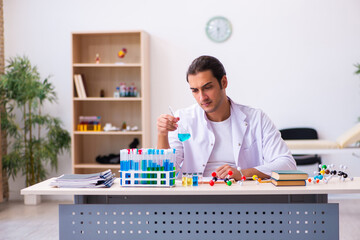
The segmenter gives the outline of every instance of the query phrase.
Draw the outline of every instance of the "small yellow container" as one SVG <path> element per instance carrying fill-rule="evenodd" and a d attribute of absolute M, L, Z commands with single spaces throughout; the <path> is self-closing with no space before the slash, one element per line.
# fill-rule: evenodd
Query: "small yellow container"
<path fill-rule="evenodd" d="M 190 173 L 188 173 L 187 176 L 187 186 L 193 186 L 192 174 Z"/>
<path fill-rule="evenodd" d="M 186 187 L 187 185 L 187 178 L 186 173 L 183 173 L 182 176 L 182 186 Z"/>

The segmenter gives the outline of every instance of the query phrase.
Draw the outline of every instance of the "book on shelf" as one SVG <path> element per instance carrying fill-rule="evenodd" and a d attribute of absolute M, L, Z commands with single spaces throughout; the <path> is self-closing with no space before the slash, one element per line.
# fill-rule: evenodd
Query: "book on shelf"
<path fill-rule="evenodd" d="M 74 80 L 75 88 L 77 95 L 79 98 L 83 98 L 83 97 L 80 87 L 78 77 L 76 73 L 74 76 Z"/>
<path fill-rule="evenodd" d="M 87 96 L 85 88 L 85 85 L 82 77 L 81 74 L 75 74 L 74 76 L 74 80 L 77 93 L 78 97 L 81 98 L 86 98 Z"/>
<path fill-rule="evenodd" d="M 273 171 L 271 175 L 271 178 L 275 180 L 305 180 L 308 178 L 308 174 L 299 170 L 276 170 L 278 171 Z"/>
<path fill-rule="evenodd" d="M 273 185 L 278 186 L 304 186 L 306 185 L 306 181 L 304 180 L 278 180 L 272 179 L 271 181 Z"/>
<path fill-rule="evenodd" d="M 115 178 L 113 173 L 112 173 L 110 169 L 107 170 L 102 172 L 91 174 L 64 174 L 59 177 L 54 179 L 49 185 L 61 188 L 92 188 L 107 187 L 111 187 L 113 183 Z"/>
<path fill-rule="evenodd" d="M 80 88 L 81 91 L 84 99 L 85 97 L 86 99 L 87 95 L 86 93 L 84 81 L 81 74 L 77 74 L 78 76 Z"/>

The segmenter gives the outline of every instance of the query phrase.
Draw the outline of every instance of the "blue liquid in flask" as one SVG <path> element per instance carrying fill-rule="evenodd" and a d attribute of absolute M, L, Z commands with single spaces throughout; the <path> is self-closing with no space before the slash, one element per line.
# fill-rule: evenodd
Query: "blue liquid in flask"
<path fill-rule="evenodd" d="M 183 142 L 187 140 L 191 137 L 190 133 L 184 133 L 180 134 L 179 132 L 178 137 L 181 142 Z"/>

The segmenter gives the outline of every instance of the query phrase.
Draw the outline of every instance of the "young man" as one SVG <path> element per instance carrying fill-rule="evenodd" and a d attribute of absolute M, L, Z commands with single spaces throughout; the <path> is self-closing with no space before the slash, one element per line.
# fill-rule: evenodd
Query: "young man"
<path fill-rule="evenodd" d="M 250 177 L 255 174 L 261 178 L 268 178 L 273 170 L 285 170 L 296 169 L 296 163 L 277 129 L 271 121 L 261 110 L 255 109 L 235 103 L 225 94 L 228 83 L 225 70 L 221 62 L 216 58 L 209 56 L 201 56 L 192 62 L 187 73 L 187 80 L 194 97 L 198 104 L 177 111 L 177 118 L 167 114 L 162 114 L 157 120 L 158 136 L 158 148 L 175 148 L 177 153 L 177 164 L 182 166 L 180 171 L 190 173 L 203 172 L 205 177 L 211 176 L 212 172 L 216 171 L 220 178 L 226 177 L 229 170 L 233 171 L 233 179 L 240 180 L 243 175 Z M 178 122 L 190 132 L 191 136 L 189 140 L 180 143 L 177 135 Z"/>

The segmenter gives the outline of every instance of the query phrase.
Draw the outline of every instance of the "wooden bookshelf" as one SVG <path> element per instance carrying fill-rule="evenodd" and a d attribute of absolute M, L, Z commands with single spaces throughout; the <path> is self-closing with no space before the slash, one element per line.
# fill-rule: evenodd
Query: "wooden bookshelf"
<path fill-rule="evenodd" d="M 76 101 L 117 101 L 130 102 L 139 101 L 139 102 L 143 101 L 143 98 L 137 97 L 122 97 L 118 98 L 110 97 L 92 97 L 82 98 L 74 97 L 73 100 Z"/>
<path fill-rule="evenodd" d="M 100 64 L 92 63 L 76 63 L 78 64 L 73 64 L 73 67 L 98 67 L 96 68 L 107 67 L 121 68 L 130 67 L 141 67 L 141 64 L 137 63 L 132 63 L 114 64 L 109 64 L 98 63 Z"/>
<path fill-rule="evenodd" d="M 79 97 L 76 90 L 73 77 L 72 79 L 73 87 L 72 91 L 73 101 L 72 164 L 74 173 L 89 173 L 101 171 L 110 168 L 115 172 L 120 169 L 118 164 L 100 164 L 96 162 L 96 157 L 100 155 L 118 154 L 120 149 L 129 148 L 129 144 L 137 137 L 140 142 L 140 147 L 151 147 L 150 140 L 150 102 L 149 63 L 149 35 L 143 31 L 125 31 L 121 32 L 72 32 L 72 78 L 76 73 L 82 76 L 87 98 Z M 139 130 L 135 131 L 112 131 L 108 132 L 102 131 L 78 131 L 79 116 L 100 116 L 102 128 L 107 122 L 121 128 L 123 122 L 131 126 L 138 126 Z M 139 92 L 140 97 L 126 97 L 114 98 L 114 92 L 121 82 L 129 86 L 133 83 Z M 123 48 L 127 48 L 127 55 L 120 59 L 116 54 Z M 96 54 L 100 55 L 100 63 L 95 62 Z M 104 97 L 99 96 L 102 90 Z"/>
<path fill-rule="evenodd" d="M 126 132 L 120 131 L 109 131 L 107 132 L 103 131 L 97 132 L 99 131 L 74 131 L 74 134 L 77 135 L 131 135 L 129 136 L 136 135 L 143 135 L 143 132 L 141 131 L 124 131 Z"/>

